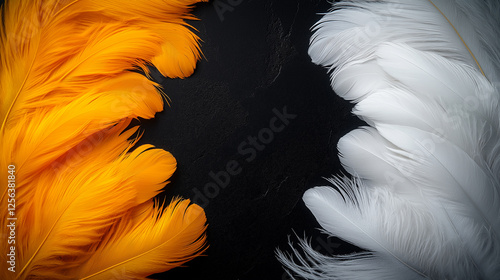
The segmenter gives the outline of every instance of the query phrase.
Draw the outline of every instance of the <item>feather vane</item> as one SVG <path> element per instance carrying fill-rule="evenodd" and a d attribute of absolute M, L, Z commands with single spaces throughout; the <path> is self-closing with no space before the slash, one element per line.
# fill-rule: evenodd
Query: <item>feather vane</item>
<path fill-rule="evenodd" d="M 0 279 L 145 279 L 149 275 L 167 270 L 200 255 L 205 249 L 205 216 L 202 209 L 186 200 L 176 199 L 164 209 L 164 203 L 152 201 L 176 169 L 176 161 L 170 153 L 149 145 L 135 146 L 139 138 L 138 127 L 131 126 L 132 119 L 149 119 L 163 109 L 164 102 L 158 84 L 149 79 L 149 66 L 153 65 L 164 75 L 173 78 L 190 76 L 200 56 L 199 39 L 184 20 L 195 18 L 188 13 L 195 1 L 147 1 L 37 0 L 21 1 L 9 0 L 1 7 L 0 48 L 0 148 L 2 152 L 0 163 L 2 178 L 8 178 L 8 166 L 15 166 L 15 272 L 8 270 L 8 256 L 2 253 Z M 10 195 L 6 181 L 1 180 L 1 216 L 10 217 L 7 202 Z M 8 219 L 1 219 L 2 236 L 9 236 Z M 8 252 L 12 245 L 1 240 L 2 252 Z M 142 69 L 145 75 L 141 74 L 133 69 Z"/>
<path fill-rule="evenodd" d="M 311 279 L 498 279 L 500 274 L 500 172 L 498 163 L 500 156 L 500 106 L 499 61 L 500 47 L 498 32 L 500 7 L 497 1 L 430 0 L 422 1 L 393 0 L 375 1 L 347 1 L 338 2 L 315 26 L 309 51 L 312 61 L 330 70 L 332 87 L 338 95 L 356 104 L 353 112 L 370 126 L 354 130 L 339 140 L 338 147 L 341 162 L 353 178 L 335 178 L 328 181 L 335 187 L 316 187 L 305 192 L 303 200 L 326 232 L 370 251 L 342 256 L 324 256 L 314 251 L 307 241 L 300 241 L 306 257 L 293 250 L 298 263 L 293 262 L 293 256 L 278 252 L 278 257 L 292 275 Z"/>

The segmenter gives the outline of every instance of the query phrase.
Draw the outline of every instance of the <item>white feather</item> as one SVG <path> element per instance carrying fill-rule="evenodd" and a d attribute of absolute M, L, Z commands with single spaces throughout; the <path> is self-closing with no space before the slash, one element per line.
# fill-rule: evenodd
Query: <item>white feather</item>
<path fill-rule="evenodd" d="M 357 104 L 353 112 L 370 126 L 350 132 L 339 141 L 338 147 L 342 164 L 354 179 L 336 178 L 329 180 L 337 188 L 319 187 L 306 191 L 304 201 L 323 228 L 330 233 L 371 252 L 344 256 L 324 256 L 314 251 L 306 241 L 300 241 L 306 257 L 293 248 L 298 263 L 293 262 L 293 256 L 279 252 L 278 256 L 290 274 L 310 279 L 500 279 L 500 25 L 500 2 L 493 0 L 477 1 L 455 0 L 370 0 L 346 1 L 338 3 L 315 25 L 309 53 L 313 61 L 330 70 L 332 87 L 338 95 Z"/>

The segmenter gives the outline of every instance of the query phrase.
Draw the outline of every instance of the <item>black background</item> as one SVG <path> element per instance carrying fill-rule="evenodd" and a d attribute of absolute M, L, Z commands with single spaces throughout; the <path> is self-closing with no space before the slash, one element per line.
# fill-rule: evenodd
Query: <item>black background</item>
<path fill-rule="evenodd" d="M 209 224 L 207 233 L 209 246 L 206 255 L 156 277 L 163 279 L 289 279 L 275 256 L 276 247 L 289 252 L 288 239 L 297 242 L 296 235 L 310 237 L 313 247 L 326 254 L 345 253 L 353 249 L 349 245 L 319 232 L 319 225 L 301 199 L 304 191 L 319 184 L 327 185 L 323 178 L 342 173 L 337 154 L 336 145 L 340 137 L 362 123 L 350 113 L 352 105 L 336 96 L 332 90 L 326 69 L 313 64 L 307 53 L 312 26 L 332 5 L 326 0 L 271 1 L 233 0 L 218 0 L 196 5 L 193 13 L 201 20 L 192 22 L 202 40 L 203 60 L 199 62 L 194 75 L 183 80 L 164 79 L 162 83 L 172 102 L 155 119 L 142 122 L 145 133 L 141 143 L 151 143 L 172 153 L 178 161 L 178 168 L 164 194 L 167 199 L 179 195 L 204 206 Z M 282 132 L 275 133 L 272 141 L 248 163 L 249 155 L 237 152 L 239 145 L 269 126 L 269 122 L 274 117 L 273 109 L 282 110 L 285 105 L 288 113 L 296 115 Z M 205 184 L 216 183 L 209 174 L 225 170 L 227 163 L 233 160 L 237 161 L 242 170 L 238 175 L 231 176 L 226 188 L 204 189 Z M 197 191 L 207 194 L 206 200 L 195 195 Z"/>

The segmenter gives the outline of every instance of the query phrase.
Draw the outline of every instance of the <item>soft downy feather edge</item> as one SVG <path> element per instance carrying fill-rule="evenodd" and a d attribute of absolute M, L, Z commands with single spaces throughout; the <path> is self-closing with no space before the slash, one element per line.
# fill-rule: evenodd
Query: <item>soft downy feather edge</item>
<path fill-rule="evenodd" d="M 305 192 L 303 200 L 326 232 L 370 251 L 366 253 L 328 257 L 315 252 L 305 240 L 300 241 L 305 257 L 293 248 L 294 256 L 278 251 L 277 256 L 291 275 L 309 279 L 498 279 L 500 275 L 500 165 L 499 53 L 498 33 L 500 4 L 496 1 L 341 1 L 315 25 L 309 53 L 313 62 L 330 69 L 333 90 L 342 97 L 356 103 L 354 113 L 371 126 L 350 132 L 339 141 L 338 147 L 342 164 L 354 179 L 334 178 L 329 181 L 334 187 L 317 187 Z"/>

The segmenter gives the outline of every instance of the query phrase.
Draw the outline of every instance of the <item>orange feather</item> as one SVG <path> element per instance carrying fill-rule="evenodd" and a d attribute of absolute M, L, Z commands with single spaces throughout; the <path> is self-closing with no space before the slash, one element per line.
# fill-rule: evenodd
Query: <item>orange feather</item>
<path fill-rule="evenodd" d="M 0 35 L 0 147 L 2 154 L 0 161 L 1 187 L 0 226 L 2 230 L 0 279 L 141 279 L 182 264 L 199 255 L 206 249 L 205 240 L 206 219 L 202 208 L 185 200 L 176 199 L 168 206 L 154 205 L 153 199 L 176 169 L 176 161 L 170 153 L 149 145 L 134 147 L 138 140 L 137 127 L 130 128 L 131 120 L 138 118 L 150 118 L 163 109 L 162 93 L 158 91 L 159 85 L 148 79 L 148 65 L 153 64 L 163 75 L 173 78 L 190 76 L 200 58 L 199 39 L 183 20 L 194 18 L 188 13 L 196 0 L 101 1 L 91 0 L 8 0 L 2 7 Z M 141 68 L 147 76 L 128 70 Z"/>

